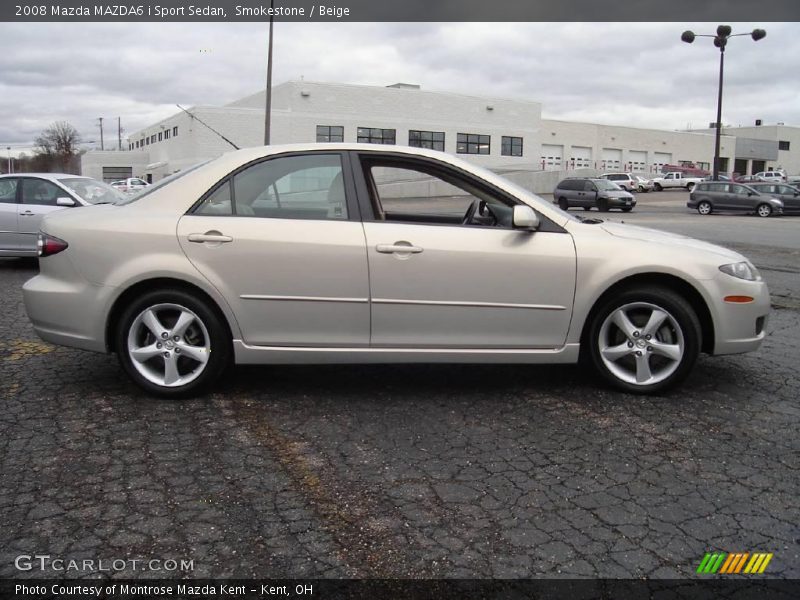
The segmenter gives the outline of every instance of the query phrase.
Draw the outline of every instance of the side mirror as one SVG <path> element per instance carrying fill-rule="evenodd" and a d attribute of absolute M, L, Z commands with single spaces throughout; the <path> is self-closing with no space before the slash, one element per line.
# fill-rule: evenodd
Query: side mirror
<path fill-rule="evenodd" d="M 56 201 L 56 206 L 67 207 L 73 207 L 77 204 L 74 199 L 67 197 L 59 197 Z"/>
<path fill-rule="evenodd" d="M 512 220 L 514 228 L 530 231 L 534 231 L 539 228 L 540 222 L 538 216 L 532 208 L 526 205 L 515 205 L 513 208 Z"/>

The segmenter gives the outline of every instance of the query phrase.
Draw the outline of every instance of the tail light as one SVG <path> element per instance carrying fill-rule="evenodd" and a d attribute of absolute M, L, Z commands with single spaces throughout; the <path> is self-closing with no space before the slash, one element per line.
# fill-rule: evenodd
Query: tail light
<path fill-rule="evenodd" d="M 68 248 L 68 243 L 65 241 L 53 236 L 51 236 L 40 231 L 38 237 L 38 253 L 39 257 L 47 257 L 59 253 Z"/>

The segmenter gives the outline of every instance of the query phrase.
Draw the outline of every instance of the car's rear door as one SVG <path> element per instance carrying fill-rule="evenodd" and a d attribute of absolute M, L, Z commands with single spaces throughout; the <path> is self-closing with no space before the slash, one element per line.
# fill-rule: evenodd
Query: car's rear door
<path fill-rule="evenodd" d="M 57 198 L 68 198 L 72 199 L 70 194 L 51 181 L 36 177 L 21 177 L 20 182 L 21 189 L 20 200 L 18 207 L 18 225 L 20 236 L 20 243 L 23 249 L 27 251 L 36 252 L 38 235 L 42 219 L 48 213 L 64 209 L 65 207 L 57 205 Z"/>
<path fill-rule="evenodd" d="M 0 178 L 0 256 L 4 253 L 18 253 L 22 248 L 22 246 L 18 229 L 18 210 L 17 206 L 18 198 L 18 178 Z"/>
<path fill-rule="evenodd" d="M 359 152 L 363 181 L 359 188 L 369 258 L 372 326 L 371 343 L 376 347 L 453 348 L 557 348 L 563 346 L 571 318 L 576 274 L 576 255 L 571 235 L 542 216 L 542 227 L 536 232 L 515 230 L 510 226 L 514 200 L 489 187 L 481 180 L 433 159 Z M 477 207 L 472 223 L 462 222 L 470 206 Z"/>
<path fill-rule="evenodd" d="M 369 342 L 369 289 L 365 238 L 354 194 L 348 154 L 336 152 L 284 153 L 247 165 L 226 177 L 203 197 L 194 209 L 180 219 L 177 230 L 180 244 L 193 264 L 226 298 L 237 318 L 246 344 L 265 346 L 367 346 Z"/>

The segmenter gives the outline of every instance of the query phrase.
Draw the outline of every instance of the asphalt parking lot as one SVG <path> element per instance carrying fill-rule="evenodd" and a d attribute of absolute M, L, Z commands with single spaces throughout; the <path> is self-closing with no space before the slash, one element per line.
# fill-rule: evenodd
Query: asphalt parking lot
<path fill-rule="evenodd" d="M 37 339 L 25 315 L 19 287 L 37 271 L 35 262 L 0 258 L 0 577 L 43 577 L 61 574 L 45 570 L 20 571 L 13 565 L 18 555 L 46 554 L 67 560 L 166 559 L 194 561 L 181 575 L 197 577 L 637 577 L 671 578 L 691 576 L 707 550 L 775 553 L 766 576 L 800 578 L 800 403 L 798 366 L 800 323 L 800 217 L 769 218 L 716 215 L 701 217 L 685 208 L 685 192 L 642 193 L 632 214 L 610 213 L 609 218 L 686 233 L 736 248 L 751 257 L 771 286 L 774 306 L 764 347 L 748 356 L 703 357 L 680 392 L 648 399 L 612 391 L 576 366 L 388 366 L 252 367 L 232 369 L 214 394 L 202 399 L 174 403 L 148 397 L 129 383 L 113 357 L 51 346 Z M 119 575 L 147 577 L 178 574 L 127 568 Z"/>

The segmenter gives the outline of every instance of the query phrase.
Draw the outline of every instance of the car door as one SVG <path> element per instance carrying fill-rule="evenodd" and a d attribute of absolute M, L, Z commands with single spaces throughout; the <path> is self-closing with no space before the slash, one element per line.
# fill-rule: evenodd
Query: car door
<path fill-rule="evenodd" d="M 578 183 L 579 189 L 578 193 L 579 199 L 579 205 L 583 207 L 592 207 L 596 206 L 598 194 L 596 185 L 591 180 L 587 180 Z M 583 189 L 580 189 L 581 185 Z"/>
<path fill-rule="evenodd" d="M 71 198 L 71 195 L 53 182 L 37 177 L 20 177 L 21 192 L 18 207 L 18 227 L 20 235 L 20 244 L 24 250 L 36 252 L 38 235 L 42 219 L 45 215 L 58 210 L 62 210 L 66 207 L 56 205 L 58 198 Z"/>
<path fill-rule="evenodd" d="M 246 344 L 276 346 L 367 346 L 369 342 L 369 288 L 364 233 L 354 195 L 348 155 L 341 153 L 290 153 L 268 158 L 246 166 L 230 174 L 205 195 L 193 210 L 179 220 L 177 232 L 181 246 L 191 262 L 226 298 L 236 316 Z"/>
<path fill-rule="evenodd" d="M 745 186 L 737 184 L 729 184 L 729 192 L 727 195 L 726 200 L 729 209 L 741 211 L 748 211 L 753 210 L 758 202 L 758 195 L 750 195 L 750 190 Z"/>
<path fill-rule="evenodd" d="M 515 230 L 511 225 L 512 204 L 521 203 L 477 178 L 435 160 L 359 153 L 357 176 L 365 178 L 359 188 L 369 262 L 372 334 L 372 347 L 454 348 L 555 348 L 563 346 L 571 317 L 575 283 L 576 259 L 572 236 L 543 216 L 541 228 L 535 232 Z M 462 223 L 468 211 L 475 211 L 469 224 Z"/>
<path fill-rule="evenodd" d="M 784 203 L 784 210 L 796 212 L 796 211 L 800 211 L 800 190 L 788 185 L 775 185 L 776 189 L 778 192 L 778 196 Z"/>
<path fill-rule="evenodd" d="M 18 210 L 17 206 L 18 194 L 18 178 L 4 177 L 0 179 L 0 255 L 5 252 L 10 253 L 15 253 L 21 251 L 21 247 L 20 235 L 18 229 Z"/>

